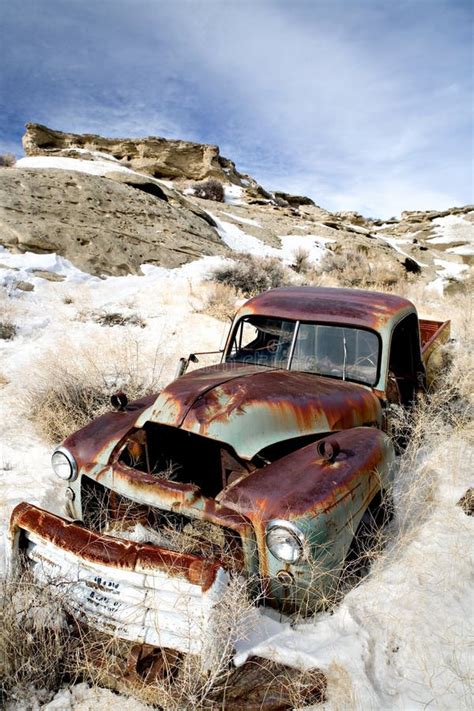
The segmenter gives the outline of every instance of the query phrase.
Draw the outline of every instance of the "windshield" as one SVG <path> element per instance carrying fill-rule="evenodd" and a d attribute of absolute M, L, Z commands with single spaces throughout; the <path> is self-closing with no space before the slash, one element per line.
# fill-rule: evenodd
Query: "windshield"
<path fill-rule="evenodd" d="M 240 320 L 234 332 L 226 357 L 226 362 L 238 362 L 314 373 L 374 385 L 377 379 L 379 351 L 379 340 L 376 334 L 364 329 L 323 324 L 301 323 L 281 319 L 256 316 L 250 316 Z"/>

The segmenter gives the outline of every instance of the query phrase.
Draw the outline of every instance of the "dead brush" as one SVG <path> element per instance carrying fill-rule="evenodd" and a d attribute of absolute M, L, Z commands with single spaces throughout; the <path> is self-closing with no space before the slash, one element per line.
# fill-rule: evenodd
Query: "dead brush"
<path fill-rule="evenodd" d="M 69 346 L 59 346 L 55 351 L 45 354 L 35 365 L 35 378 L 24 391 L 21 404 L 26 415 L 33 423 L 38 431 L 48 442 L 55 444 L 61 441 L 68 435 L 111 409 L 110 396 L 119 390 L 125 390 L 130 402 L 158 390 L 156 367 L 156 352 L 154 362 L 145 361 L 138 342 L 124 338 L 117 347 L 89 346 L 76 351 Z M 101 351 L 101 361 L 97 360 L 97 351 Z"/>
<path fill-rule="evenodd" d="M 293 262 L 290 267 L 299 274 L 305 274 L 309 272 L 311 268 L 311 264 L 310 257 L 308 250 L 304 249 L 303 247 L 299 247 L 294 251 L 293 256 Z"/>
<path fill-rule="evenodd" d="M 236 308 L 236 303 L 239 299 L 243 298 L 243 294 L 237 290 L 232 286 L 222 283 L 211 283 L 205 296 L 203 305 L 197 309 L 199 313 L 203 313 L 219 320 L 226 321 L 233 318 Z"/>
<path fill-rule="evenodd" d="M 83 321 L 93 321 L 98 324 L 105 327 L 122 326 L 128 326 L 144 328 L 146 327 L 146 323 L 137 313 L 125 314 L 117 311 L 89 312 L 86 311 L 79 314 L 79 319 Z"/>
<path fill-rule="evenodd" d="M 5 321 L 0 321 L 0 340 L 12 340 L 15 336 L 17 332 L 17 327 L 12 321 L 8 320 L 3 320 Z"/>
<path fill-rule="evenodd" d="M 329 278 L 333 278 L 338 285 L 346 287 L 365 288 L 371 289 L 398 285 L 406 279 L 406 274 L 398 263 L 382 259 L 376 262 L 370 261 L 364 250 L 355 248 L 337 252 L 328 252 L 322 259 L 316 276 L 322 274 Z"/>
<path fill-rule="evenodd" d="M 23 702 L 31 693 L 31 689 L 42 690 L 45 700 L 65 682 L 74 683 L 77 677 L 74 660 L 79 643 L 73 632 L 73 628 L 66 618 L 63 594 L 60 589 L 52 585 L 41 585 L 35 581 L 30 573 L 26 572 L 0 582 L 0 700 L 4 703 L 11 701 Z"/>

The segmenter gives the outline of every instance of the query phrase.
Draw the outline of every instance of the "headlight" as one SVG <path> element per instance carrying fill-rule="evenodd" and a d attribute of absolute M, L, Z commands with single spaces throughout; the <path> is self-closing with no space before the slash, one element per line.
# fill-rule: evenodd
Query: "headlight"
<path fill-rule="evenodd" d="M 275 557 L 284 562 L 293 563 L 297 562 L 301 557 L 303 553 L 304 541 L 304 536 L 300 530 L 293 524 L 287 521 L 281 520 L 273 520 L 267 525 L 266 534 L 266 542 L 270 551 Z"/>
<path fill-rule="evenodd" d="M 62 447 L 58 447 L 53 453 L 51 462 L 54 471 L 58 477 L 64 480 L 73 480 L 77 478 L 78 471 L 76 461 L 70 452 L 66 449 Z"/>

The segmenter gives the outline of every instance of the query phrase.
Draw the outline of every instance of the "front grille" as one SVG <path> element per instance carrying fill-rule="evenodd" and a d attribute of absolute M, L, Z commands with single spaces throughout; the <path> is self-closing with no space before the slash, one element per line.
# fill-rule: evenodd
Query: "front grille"
<path fill-rule="evenodd" d="M 82 513 L 85 526 L 94 531 L 131 539 L 154 544 L 179 552 L 197 555 L 211 562 L 222 562 L 227 570 L 242 570 L 244 562 L 241 537 L 237 532 L 229 528 L 217 525 L 205 520 L 193 518 L 176 512 L 163 511 L 147 505 L 139 504 L 123 496 L 83 475 L 81 486 Z"/>

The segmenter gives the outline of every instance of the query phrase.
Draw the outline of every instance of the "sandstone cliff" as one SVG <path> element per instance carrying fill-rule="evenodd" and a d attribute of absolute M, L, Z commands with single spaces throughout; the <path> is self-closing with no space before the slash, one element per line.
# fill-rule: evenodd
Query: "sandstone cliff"
<path fill-rule="evenodd" d="M 20 160 L 15 168 L 0 168 L 0 243 L 11 251 L 56 252 L 91 274 L 113 274 L 138 273 L 141 264 L 149 263 L 167 267 L 176 267 L 206 255 L 238 256 L 239 251 L 254 251 L 282 257 L 282 248 L 288 262 L 288 244 L 333 258 L 335 269 L 372 274 L 374 286 L 382 274 L 385 284 L 394 283 L 408 272 L 445 285 L 470 275 L 473 258 L 474 206 L 467 206 L 440 212 L 408 212 L 386 223 L 366 218 L 355 212 L 330 213 L 303 196 L 293 196 L 283 192 L 269 193 L 249 177 L 238 173 L 233 162 L 221 157 L 218 147 L 159 138 L 118 139 L 58 132 L 37 124 L 28 124 L 24 139 L 25 150 L 30 157 Z M 214 177 L 223 183 L 226 200 L 222 203 L 198 198 L 187 189 L 190 181 Z M 173 180 L 159 180 L 157 175 Z"/>
<path fill-rule="evenodd" d="M 213 178 L 239 185 L 258 185 L 253 179 L 238 172 L 232 161 L 220 155 L 219 149 L 216 145 L 202 144 L 181 140 L 171 140 L 154 136 L 136 139 L 107 138 L 92 134 L 75 134 L 58 131 L 39 124 L 27 123 L 23 141 L 23 148 L 27 156 L 50 155 L 60 155 L 69 157 L 94 158 L 94 152 L 106 153 L 119 161 L 124 165 L 136 171 L 149 174 L 157 178 L 172 179 L 181 179 L 197 181 Z"/>

